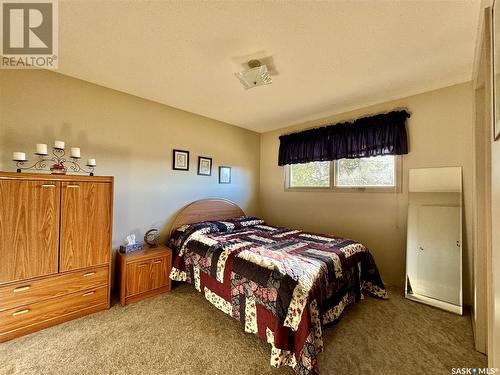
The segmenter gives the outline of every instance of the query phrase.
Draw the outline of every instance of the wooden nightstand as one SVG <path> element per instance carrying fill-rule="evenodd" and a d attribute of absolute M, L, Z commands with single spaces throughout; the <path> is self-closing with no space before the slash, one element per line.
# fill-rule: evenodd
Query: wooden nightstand
<path fill-rule="evenodd" d="M 117 279 L 119 283 L 120 297 L 120 302 L 123 306 L 151 296 L 170 291 L 171 287 L 171 281 L 169 277 L 172 265 L 172 250 L 165 246 L 159 246 L 154 248 L 148 248 L 127 254 L 117 253 Z"/>

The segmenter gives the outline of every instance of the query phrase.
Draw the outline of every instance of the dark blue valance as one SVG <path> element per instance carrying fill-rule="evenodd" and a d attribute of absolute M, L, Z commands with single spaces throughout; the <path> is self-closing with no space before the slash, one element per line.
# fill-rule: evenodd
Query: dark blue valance
<path fill-rule="evenodd" d="M 316 161 L 327 161 L 348 158 L 358 158 L 382 155 L 399 155 L 408 153 L 408 144 L 406 128 L 406 119 L 411 116 L 407 111 L 403 110 L 361 118 L 350 122 L 340 123 L 280 136 L 280 144 L 278 165 L 305 163 Z"/>

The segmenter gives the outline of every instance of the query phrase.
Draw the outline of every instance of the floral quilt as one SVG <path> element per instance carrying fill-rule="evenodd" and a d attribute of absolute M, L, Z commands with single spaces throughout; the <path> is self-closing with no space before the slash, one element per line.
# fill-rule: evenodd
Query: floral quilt
<path fill-rule="evenodd" d="M 291 366 L 297 374 L 318 374 L 317 354 L 323 350 L 322 331 L 324 326 L 339 319 L 347 306 L 363 298 L 363 291 L 386 300 L 387 294 L 372 256 L 365 246 L 354 241 L 329 235 L 311 233 L 268 225 L 258 218 L 242 217 L 224 221 L 211 221 L 185 225 L 173 232 L 168 244 L 175 252 L 173 266 L 170 276 L 171 280 L 189 282 L 216 307 L 241 322 L 245 331 L 256 334 L 271 345 L 271 365 L 277 367 L 285 365 Z"/>

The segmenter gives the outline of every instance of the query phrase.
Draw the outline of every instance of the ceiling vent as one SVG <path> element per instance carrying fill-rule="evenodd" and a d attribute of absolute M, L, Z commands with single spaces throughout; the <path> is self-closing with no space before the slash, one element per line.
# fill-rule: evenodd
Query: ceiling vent
<path fill-rule="evenodd" d="M 249 69 L 241 72 L 235 73 L 235 75 L 243 85 L 245 89 L 249 89 L 254 87 L 271 84 L 272 83 L 272 79 L 265 64 L 261 64 L 260 60 L 249 60 L 248 63 Z"/>

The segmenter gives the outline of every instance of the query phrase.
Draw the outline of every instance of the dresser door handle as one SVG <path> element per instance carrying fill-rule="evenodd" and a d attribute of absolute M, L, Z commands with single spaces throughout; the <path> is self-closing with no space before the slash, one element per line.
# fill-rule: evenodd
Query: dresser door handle
<path fill-rule="evenodd" d="M 42 188 L 50 188 L 54 187 L 55 189 L 56 185 L 54 184 L 42 184 L 42 186 L 41 184 Z"/>
<path fill-rule="evenodd" d="M 83 276 L 83 277 L 87 277 L 92 276 L 96 274 L 96 272 L 87 272 L 89 273 L 85 273 Z"/>
<path fill-rule="evenodd" d="M 22 286 L 24 287 L 19 287 L 14 289 L 13 292 L 15 293 L 22 292 L 26 291 L 30 289 L 30 286 Z"/>
<path fill-rule="evenodd" d="M 155 264 L 162 263 L 162 260 L 157 260 L 153 262 Z"/>
<path fill-rule="evenodd" d="M 140 266 L 138 267 L 144 267 L 149 265 L 149 263 L 143 263 L 138 265 Z"/>
<path fill-rule="evenodd" d="M 13 318 L 14 317 L 25 314 L 31 311 L 29 310 L 31 309 L 25 309 L 23 310 L 17 311 L 12 314 Z"/>
<path fill-rule="evenodd" d="M 77 185 L 67 185 L 67 188 L 78 188 L 81 186 Z"/>
<path fill-rule="evenodd" d="M 89 296 L 94 294 L 95 292 L 96 291 L 92 291 L 85 293 L 81 296 L 84 297 Z"/>

